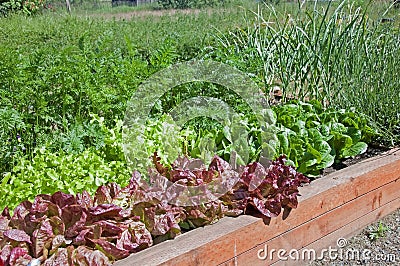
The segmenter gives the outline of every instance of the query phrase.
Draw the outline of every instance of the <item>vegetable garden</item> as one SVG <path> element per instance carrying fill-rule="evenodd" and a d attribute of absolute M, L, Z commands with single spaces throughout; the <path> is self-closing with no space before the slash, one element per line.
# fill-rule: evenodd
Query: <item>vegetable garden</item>
<path fill-rule="evenodd" d="M 100 10 L 67 14 L 64 9 L 46 9 L 44 0 L 31 12 L 0 2 L 0 122 L 0 265 L 22 265 L 38 263 L 45 265 L 108 265 L 129 255 L 198 227 L 214 223 L 222 217 L 249 214 L 269 220 L 298 206 L 298 188 L 319 178 L 327 168 L 335 168 L 344 160 L 366 154 L 372 149 L 385 150 L 400 144 L 400 80 L 398 76 L 400 61 L 400 14 L 391 1 L 360 1 L 293 3 L 272 3 L 222 2 L 211 8 L 160 15 L 147 15 L 118 20 L 103 16 Z M 127 104 L 139 86 L 158 71 L 189 60 L 214 61 L 229 65 L 245 73 L 257 86 L 268 102 L 269 127 L 260 124 L 252 110 L 232 89 L 208 82 L 193 82 L 174 87 L 155 102 L 143 130 L 141 142 L 131 143 L 134 156 L 148 157 L 148 164 L 131 170 L 124 155 L 123 130 Z M 199 116 L 178 127 L 168 113 L 187 100 L 199 96 L 219 98 L 240 114 L 241 126 L 247 131 L 248 159 L 236 158 L 243 166 L 235 168 L 230 164 L 235 147 L 230 129 L 213 119 Z M 215 182 L 225 176 L 238 176 L 237 183 L 224 195 L 210 202 L 193 206 L 180 206 L 167 203 L 173 196 L 148 185 L 159 177 L 188 187 Z M 270 141 L 266 144 L 260 140 L 267 135 Z M 135 10 L 135 6 L 120 12 Z M 266 153 L 272 160 L 264 159 Z"/>

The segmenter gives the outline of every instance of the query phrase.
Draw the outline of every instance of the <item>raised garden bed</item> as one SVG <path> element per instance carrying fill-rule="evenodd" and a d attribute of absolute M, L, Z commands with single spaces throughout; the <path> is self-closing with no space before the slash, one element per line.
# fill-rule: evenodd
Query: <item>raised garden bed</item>
<path fill-rule="evenodd" d="M 386 215 L 400 208 L 400 150 L 391 150 L 382 155 L 371 158 L 323 177 L 300 189 L 299 207 L 284 217 L 273 218 L 268 225 L 262 219 L 250 216 L 242 216 L 235 218 L 224 218 L 215 224 L 194 230 L 130 256 L 115 263 L 116 266 L 133 265 L 269 265 L 299 265 L 299 261 L 286 261 L 278 260 L 276 253 L 271 261 L 269 255 L 264 261 L 258 257 L 266 256 L 262 250 L 267 246 L 268 250 L 279 249 L 291 250 L 314 249 L 317 253 L 328 246 L 337 247 L 336 243 L 339 238 L 347 238 L 355 234 L 367 225 Z"/>

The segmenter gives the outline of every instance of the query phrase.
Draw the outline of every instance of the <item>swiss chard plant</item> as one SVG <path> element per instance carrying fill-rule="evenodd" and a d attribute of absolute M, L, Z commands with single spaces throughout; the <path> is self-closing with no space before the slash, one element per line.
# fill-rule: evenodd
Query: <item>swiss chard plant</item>
<path fill-rule="evenodd" d="M 356 113 L 354 109 L 346 110 L 323 109 L 321 104 L 317 101 L 313 101 L 306 103 L 298 101 L 273 108 L 277 115 L 277 136 L 279 140 L 276 144 L 277 153 L 287 154 L 294 166 L 298 167 L 298 171 L 312 175 L 319 175 L 320 170 L 324 169 L 332 165 L 333 163 L 345 158 L 352 157 L 366 152 L 368 144 L 377 133 L 368 125 L 368 120 L 361 115 Z"/>
<path fill-rule="evenodd" d="M 323 108 L 320 102 L 316 101 L 305 102 L 293 101 L 285 104 L 273 106 L 271 112 L 274 118 L 267 130 L 245 114 L 242 118 L 242 122 L 248 133 L 248 146 L 250 161 L 255 161 L 267 151 L 268 156 L 276 158 L 281 154 L 286 154 L 289 162 L 301 172 L 310 176 L 318 176 L 322 170 L 343 159 L 355 156 L 366 152 L 368 145 L 377 134 L 369 125 L 368 119 L 352 110 Z M 206 150 L 214 150 L 216 154 L 228 161 L 233 146 L 229 131 L 220 126 L 211 129 L 190 130 L 191 134 L 186 137 L 188 142 L 183 150 L 192 157 L 203 158 Z M 270 142 L 262 143 L 263 139 Z"/>

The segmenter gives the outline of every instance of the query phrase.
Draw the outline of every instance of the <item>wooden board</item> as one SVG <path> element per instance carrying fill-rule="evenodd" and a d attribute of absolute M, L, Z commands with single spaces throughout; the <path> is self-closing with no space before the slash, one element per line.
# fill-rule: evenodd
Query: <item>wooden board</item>
<path fill-rule="evenodd" d="M 263 260 L 258 258 L 258 253 L 260 249 L 269 251 L 283 249 L 288 253 L 291 249 L 299 250 L 331 234 L 336 231 L 340 231 L 345 226 L 352 223 L 358 225 L 352 228 L 356 231 L 364 226 L 365 222 L 358 222 L 361 220 L 365 221 L 366 215 L 386 205 L 393 206 L 393 203 L 399 207 L 400 201 L 399 193 L 400 189 L 400 182 L 394 181 L 369 193 L 365 194 L 318 217 L 311 220 L 307 221 L 299 226 L 263 243 L 262 243 L 230 260 L 226 265 L 236 265 L 233 263 L 238 263 L 238 265 L 269 265 L 278 260 L 277 254 L 272 254 L 273 259 L 267 258 Z M 375 197 L 380 199 L 378 204 L 374 203 Z M 264 252 L 260 252 L 261 257 L 265 256 Z M 330 239 L 332 243 L 338 239 Z M 376 219 L 372 219 L 367 221 L 369 223 Z M 286 258 L 288 254 L 281 256 Z M 331 246 L 335 248 L 336 244 Z"/>

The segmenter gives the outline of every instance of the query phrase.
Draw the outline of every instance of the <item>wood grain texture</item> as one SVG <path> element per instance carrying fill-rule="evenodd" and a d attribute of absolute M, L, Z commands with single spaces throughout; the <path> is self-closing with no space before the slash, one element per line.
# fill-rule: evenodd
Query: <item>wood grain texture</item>
<path fill-rule="evenodd" d="M 365 222 L 370 222 L 376 221 L 371 216 L 369 221 L 365 220 L 368 214 L 384 206 L 393 202 L 399 203 L 400 195 L 400 180 L 392 182 L 369 193 L 365 194 L 322 215 L 306 222 L 291 230 L 287 231 L 272 239 L 260 244 L 231 260 L 224 265 L 234 265 L 234 261 L 240 265 L 270 265 L 279 260 L 275 252 L 272 261 L 269 257 L 264 260 L 258 259 L 258 253 L 260 249 L 271 250 L 276 250 L 283 249 L 287 252 L 294 249 L 299 250 L 309 245 L 318 241 L 324 237 L 341 230 L 347 225 L 353 223 L 363 220 L 364 222 L 360 223 L 351 229 L 357 230 L 361 228 Z M 397 209 L 400 205 L 397 205 L 393 211 Z M 283 254 L 282 257 L 289 256 Z M 263 251 L 260 255 L 264 255 Z"/>
<path fill-rule="evenodd" d="M 333 232 L 323 237 L 303 248 L 299 250 L 299 253 L 303 252 L 304 249 L 311 250 L 315 250 L 317 255 L 321 254 L 321 250 L 329 247 L 330 246 L 333 248 L 337 248 L 337 240 L 340 238 L 348 239 L 357 234 L 365 227 L 370 224 L 382 218 L 391 213 L 395 210 L 399 208 L 400 204 L 400 198 L 399 198 L 386 204 L 376 209 L 361 217 Z M 291 266 L 304 265 L 308 263 L 308 260 L 297 260 L 299 261 L 290 260 L 284 261 L 280 260 L 270 265 L 279 266 Z M 346 246 L 342 249 L 346 252 Z"/>

